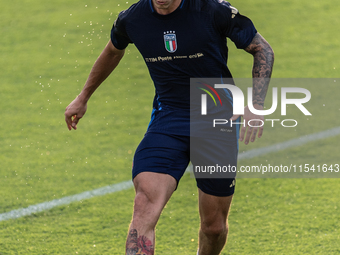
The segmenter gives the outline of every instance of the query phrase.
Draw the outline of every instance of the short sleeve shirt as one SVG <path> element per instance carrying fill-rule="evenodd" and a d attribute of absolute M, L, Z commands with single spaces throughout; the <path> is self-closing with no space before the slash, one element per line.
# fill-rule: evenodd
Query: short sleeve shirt
<path fill-rule="evenodd" d="M 135 44 L 145 61 L 156 89 L 154 104 L 154 109 L 179 109 L 188 110 L 190 106 L 189 98 L 190 94 L 190 78 L 205 77 L 219 77 L 228 78 L 232 77 L 227 65 L 228 55 L 227 38 L 230 38 L 237 48 L 244 49 L 249 45 L 257 32 L 251 20 L 241 14 L 227 2 L 222 0 L 183 0 L 178 8 L 173 12 L 167 15 L 160 15 L 154 9 L 151 0 L 141 0 L 128 9 L 120 13 L 112 28 L 111 35 L 111 40 L 114 46 L 119 49 L 124 49 L 131 43 Z M 233 109 L 226 109 L 231 116 Z"/>

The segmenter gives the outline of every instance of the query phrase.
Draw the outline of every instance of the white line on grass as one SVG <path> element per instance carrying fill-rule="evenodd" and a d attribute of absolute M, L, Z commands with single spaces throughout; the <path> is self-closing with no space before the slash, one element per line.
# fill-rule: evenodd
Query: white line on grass
<path fill-rule="evenodd" d="M 12 211 L 0 214 L 0 221 L 6 221 L 4 220 L 14 219 L 30 215 L 36 213 L 51 209 L 58 206 L 65 205 L 94 197 L 116 192 L 128 189 L 130 189 L 133 185 L 132 181 L 126 181 L 120 183 L 107 186 L 90 191 L 86 191 L 75 195 L 69 196 L 38 204 L 29 206 L 30 207 L 17 209 Z"/>
<path fill-rule="evenodd" d="M 245 152 L 244 153 L 240 153 L 238 158 L 239 160 L 248 159 L 267 154 L 280 151 L 288 148 L 300 146 L 310 142 L 319 140 L 324 139 L 335 136 L 340 135 L 340 127 L 336 127 L 328 130 L 300 137 L 280 143 L 265 147 L 257 149 L 253 149 Z"/>
<path fill-rule="evenodd" d="M 133 186 L 132 181 L 126 181 L 120 183 L 107 186 L 90 191 L 86 191 L 82 193 L 57 199 L 50 201 L 30 206 L 26 208 L 22 208 L 14 210 L 4 213 L 0 214 L 0 221 L 5 221 L 7 220 L 19 218 L 51 209 L 58 206 L 65 205 L 83 200 L 89 199 L 93 197 L 102 196 L 108 194 L 113 193 L 132 188 Z M 250 150 L 239 154 L 239 160 L 248 159 L 267 154 L 284 150 L 289 148 L 294 147 L 300 146 L 310 142 L 319 140 L 335 136 L 340 135 L 340 126 L 332 129 L 296 138 L 288 141 L 265 147 L 257 149 Z"/>

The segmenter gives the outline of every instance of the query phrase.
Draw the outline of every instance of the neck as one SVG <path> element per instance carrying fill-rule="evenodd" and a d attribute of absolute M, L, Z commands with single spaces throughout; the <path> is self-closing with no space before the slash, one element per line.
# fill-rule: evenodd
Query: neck
<path fill-rule="evenodd" d="M 183 0 L 152 0 L 153 6 L 155 10 L 158 14 L 165 15 L 167 15 L 175 11 L 180 5 L 182 1 Z"/>

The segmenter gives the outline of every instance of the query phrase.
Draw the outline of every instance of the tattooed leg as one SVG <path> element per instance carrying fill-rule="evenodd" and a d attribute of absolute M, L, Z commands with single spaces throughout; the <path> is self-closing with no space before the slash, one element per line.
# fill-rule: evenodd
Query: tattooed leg
<path fill-rule="evenodd" d="M 153 255 L 154 253 L 154 249 L 152 241 L 150 240 L 145 236 L 139 236 L 138 238 L 137 230 L 135 229 L 131 229 L 128 235 L 127 241 L 126 244 L 126 255 Z"/>
<path fill-rule="evenodd" d="M 137 234 L 137 230 L 133 229 L 129 232 L 126 243 L 126 254 L 128 255 L 132 255 L 137 253 L 138 252 L 138 248 L 137 241 L 138 241 Z"/>
<path fill-rule="evenodd" d="M 171 196 L 177 185 L 177 181 L 172 176 L 164 174 L 149 172 L 143 172 L 134 177 L 134 182 L 136 193 L 134 201 L 134 206 L 133 217 L 129 229 L 126 245 L 126 255 L 153 255 L 155 247 L 155 228 L 162 211 Z"/>

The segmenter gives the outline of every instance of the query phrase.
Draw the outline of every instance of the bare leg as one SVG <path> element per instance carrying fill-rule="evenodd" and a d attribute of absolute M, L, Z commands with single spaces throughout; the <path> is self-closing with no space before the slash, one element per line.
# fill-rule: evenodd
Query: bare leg
<path fill-rule="evenodd" d="M 228 215 L 232 198 L 234 196 L 222 197 L 218 197 L 206 194 L 199 189 L 199 209 L 201 220 L 201 224 L 199 234 L 199 255 L 218 255 L 221 251 L 226 243 L 228 231 Z"/>
<path fill-rule="evenodd" d="M 139 174 L 135 177 L 134 182 L 136 193 L 134 205 L 134 209 L 133 218 L 130 226 L 126 244 L 126 255 L 134 255 L 138 254 L 143 255 L 154 255 L 155 239 L 155 227 L 162 211 L 176 187 L 177 183 L 173 177 L 169 175 L 150 172 L 144 172 Z"/>

